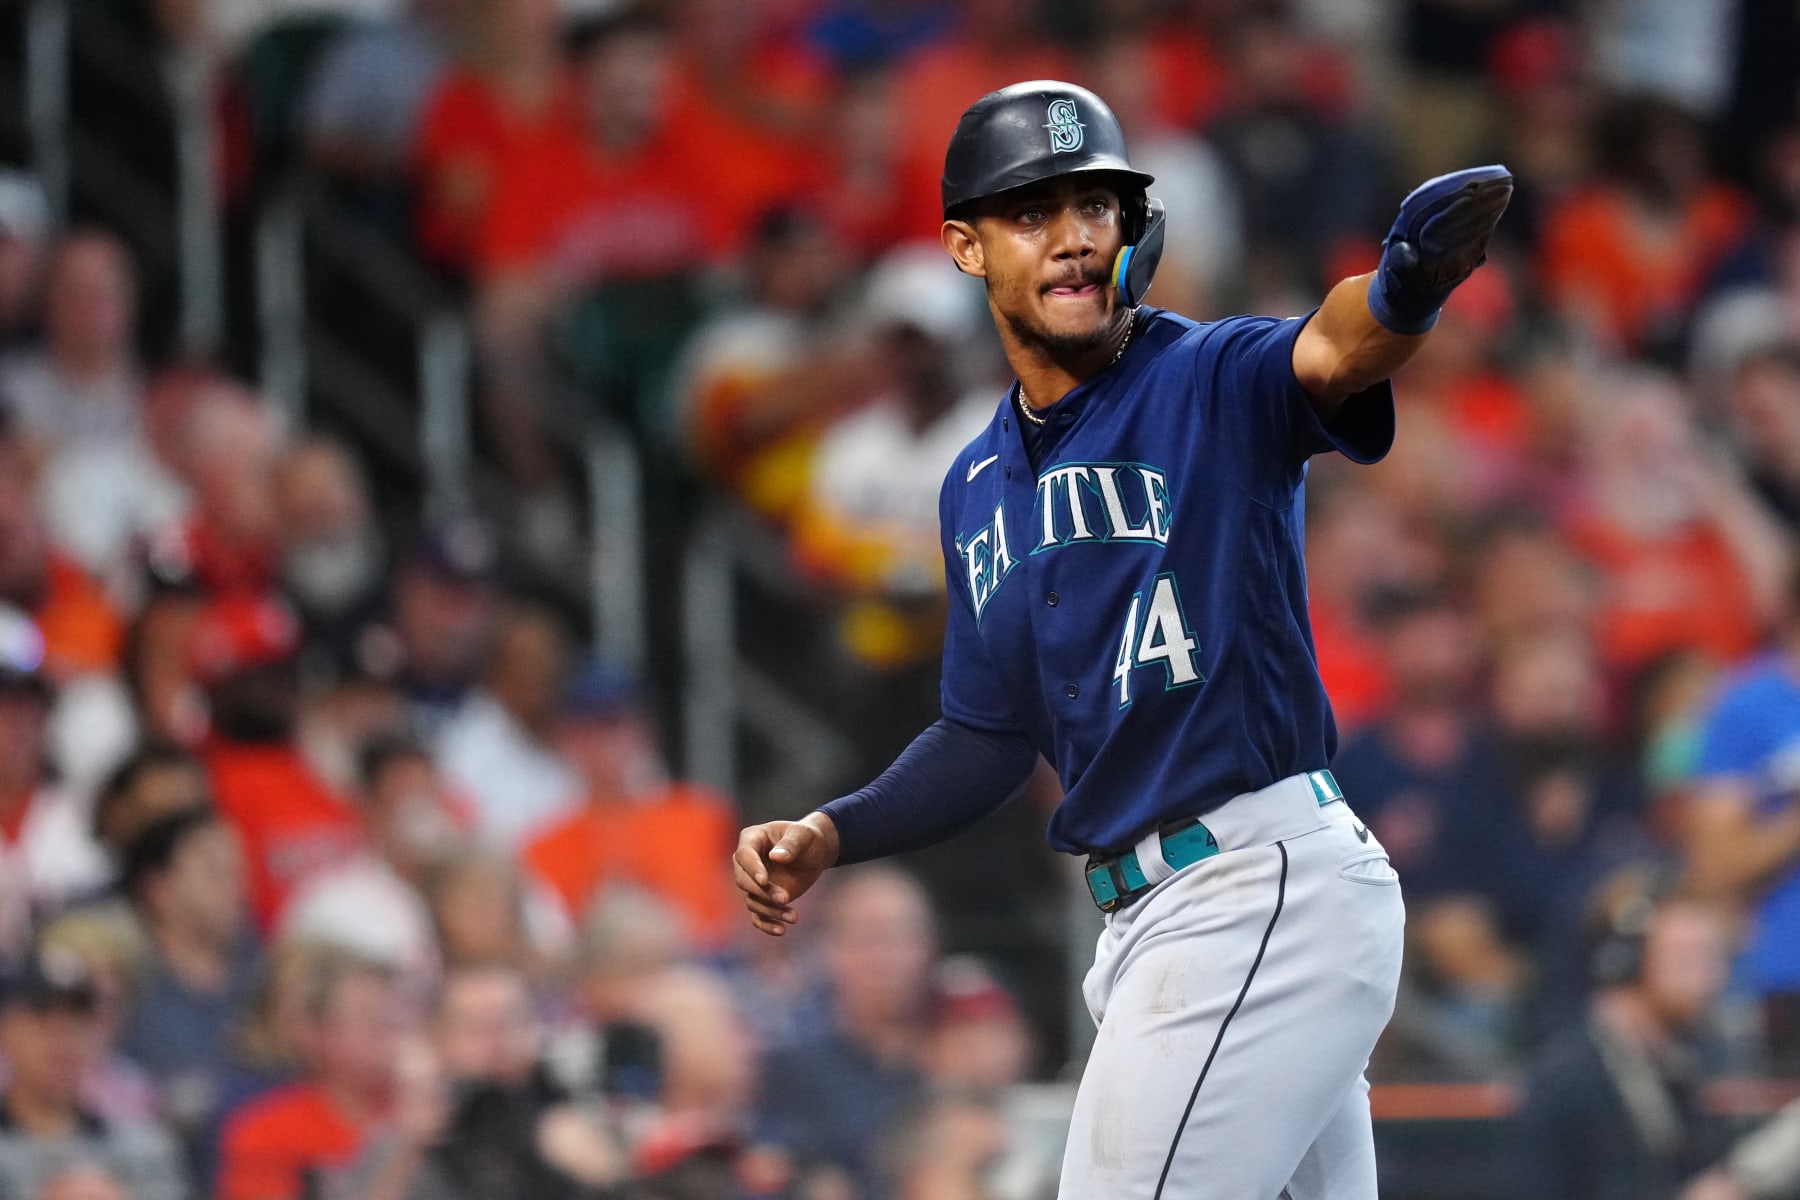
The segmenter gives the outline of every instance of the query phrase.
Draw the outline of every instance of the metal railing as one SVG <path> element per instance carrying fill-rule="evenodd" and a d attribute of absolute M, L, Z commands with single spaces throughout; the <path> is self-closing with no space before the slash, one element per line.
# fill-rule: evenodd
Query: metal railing
<path fill-rule="evenodd" d="M 213 103 L 215 76 L 212 62 L 199 53 L 177 53 L 157 62 L 163 93 L 144 85 L 145 75 L 130 69 L 146 51 L 140 39 L 97 4 L 81 9 L 82 52 L 110 78 L 131 90 L 130 102 L 153 108 L 167 101 L 174 116 L 175 142 L 168 181 L 150 176 L 106 140 L 72 120 L 71 94 L 76 12 L 71 0 L 30 0 L 25 13 L 25 107 L 32 169 L 42 188 L 54 227 L 68 223 L 78 189 L 86 203 L 101 211 L 143 253 L 167 252 L 178 285 L 177 343 L 186 354 L 209 355 L 219 348 L 224 328 L 224 254 L 217 181 L 218 145 Z"/>
<path fill-rule="evenodd" d="M 421 508 L 428 519 L 468 510 L 479 498 L 473 393 L 474 353 L 468 319 L 461 307 L 402 251 L 340 210 L 323 190 L 297 177 L 276 189 L 259 216 L 255 234 L 258 316 L 262 339 L 261 386 L 297 428 L 307 423 L 313 402 L 323 401 L 387 458 L 417 469 L 425 485 Z M 566 433 L 579 444 L 590 504 L 592 545 L 586 569 L 568 582 L 585 590 L 600 653 L 630 667 L 642 667 L 645 624 L 643 471 L 638 451 L 627 433 L 602 418 L 588 415 Z M 372 366 L 310 312 L 306 274 L 310 260 L 355 277 L 371 306 L 400 317 L 413 329 L 416 405 L 410 402 L 409 389 Z"/>
<path fill-rule="evenodd" d="M 177 250 L 180 303 L 179 340 L 186 352 L 210 356 L 220 349 L 224 334 L 224 244 L 216 175 L 219 159 L 219 144 L 212 111 L 216 76 L 212 62 L 205 56 L 191 52 L 175 55 L 163 65 L 176 112 Z"/>
<path fill-rule="evenodd" d="M 694 778 L 744 801 L 747 790 L 739 776 L 741 733 L 759 736 L 773 748 L 772 777 L 760 781 L 762 791 L 802 803 L 818 797 L 850 771 L 856 757 L 848 740 L 829 720 L 756 665 L 745 654 L 736 617 L 738 589 L 747 582 L 804 602 L 801 586 L 778 565 L 786 559 L 767 532 L 741 514 L 717 508 L 702 521 L 687 548 L 683 568 L 684 595 L 683 697 L 688 773 Z"/>
<path fill-rule="evenodd" d="M 296 430 L 318 422 L 323 406 L 384 460 L 417 471 L 423 483 L 422 509 L 429 518 L 466 508 L 480 495 L 472 393 L 473 351 L 467 319 L 460 306 L 401 249 L 340 210 L 325 191 L 297 174 L 266 192 L 255 213 L 250 243 L 260 388 Z M 70 211 L 72 147 L 96 183 L 91 189 L 139 244 L 170 246 L 180 291 L 179 336 L 184 350 L 210 354 L 223 335 L 224 250 L 214 169 L 217 160 L 210 65 L 196 58 L 174 58 L 162 65 L 177 130 L 171 183 L 147 178 L 113 147 L 70 124 L 71 0 L 31 0 L 27 16 L 28 118 L 36 170 L 59 221 Z M 683 558 L 684 737 L 690 774 L 735 795 L 740 784 L 741 736 L 758 737 L 773 747 L 777 778 L 768 784 L 791 795 L 815 795 L 853 761 L 847 739 L 824 717 L 742 654 L 734 621 L 735 590 L 748 576 L 772 584 L 748 531 L 722 515 L 704 522 Z M 646 604 L 643 464 L 631 437 L 602 419 L 584 416 L 564 436 L 577 438 L 589 497 L 593 545 L 582 575 L 601 654 L 635 667 L 645 663 Z M 314 310 L 307 273 L 321 267 L 353 278 L 364 303 L 412 331 L 411 380 L 373 363 Z M 88 57 L 130 79 L 123 56 L 142 54 L 143 47 L 101 18 Z"/>
<path fill-rule="evenodd" d="M 26 13 L 25 60 L 25 107 L 33 170 L 42 188 L 53 224 L 60 226 L 66 221 L 69 208 L 69 68 L 70 0 L 32 0 Z"/>

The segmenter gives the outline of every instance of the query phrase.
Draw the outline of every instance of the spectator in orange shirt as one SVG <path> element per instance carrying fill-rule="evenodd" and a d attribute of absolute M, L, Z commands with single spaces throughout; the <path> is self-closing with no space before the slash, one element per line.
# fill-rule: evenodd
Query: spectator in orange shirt
<path fill-rule="evenodd" d="M 266 1094 L 243 1105 L 227 1121 L 224 1129 L 216 1194 L 220 1200 L 300 1200 L 328 1186 L 332 1173 L 352 1166 L 363 1145 L 389 1111 L 394 1085 L 398 1044 L 409 1023 L 394 982 L 387 968 L 346 955 L 325 959 L 305 1003 L 303 1053 L 306 1072 L 301 1082 Z"/>
<path fill-rule="evenodd" d="M 94 672 L 110 672 L 118 666 L 123 639 L 123 619 L 101 586 L 77 562 L 53 547 L 22 469 L 12 456 L 0 451 L 0 603 L 10 604 L 34 619 L 45 639 L 46 670 L 59 681 Z"/>
<path fill-rule="evenodd" d="M 713 865 L 735 845 L 737 813 L 727 800 L 696 786 L 668 781 L 650 728 L 638 708 L 635 685 L 621 669 L 594 662 L 578 674 L 565 696 L 558 741 L 586 785 L 585 805 L 578 813 L 544 831 L 526 850 L 525 863 L 560 896 L 572 918 L 581 919 L 596 893 L 614 884 L 632 886 L 661 898 L 682 912 L 690 935 L 698 945 L 716 947 L 723 943 L 736 908 L 726 877 Z"/>
<path fill-rule="evenodd" d="M 729 210 L 734 242 L 740 240 L 760 214 L 776 203 L 789 202 L 811 193 L 818 180 L 816 143 L 831 104 L 829 75 L 823 60 L 796 38 L 782 36 L 771 6 L 730 0 L 683 0 L 674 7 L 677 121 L 693 126 L 706 144 L 705 154 L 711 163 L 706 187 Z"/>
<path fill-rule="evenodd" d="M 1601 137 L 1604 177 L 1555 207 L 1545 218 L 1540 266 L 1551 301 L 1564 317 L 1607 345 L 1626 350 L 1666 350 L 1689 317 L 1708 273 L 1741 239 L 1750 225 L 1751 207 L 1736 190 L 1708 176 L 1702 131 L 1695 118 L 1663 100 L 1629 99 L 1621 102 L 1603 122 Z"/>
<path fill-rule="evenodd" d="M 1600 575 L 1597 624 L 1603 655 L 1609 668 L 1627 677 L 1668 651 L 1696 648 L 1722 663 L 1731 663 L 1755 648 L 1780 611 L 1790 557 L 1780 525 L 1726 462 L 1703 444 L 1681 393 L 1672 382 L 1641 374 L 1622 378 L 1595 401 L 1586 433 L 1589 496 L 1567 521 L 1567 536 Z"/>
<path fill-rule="evenodd" d="M 1440 576 L 1444 550 L 1426 531 L 1407 523 L 1391 499 L 1370 489 L 1340 484 L 1309 487 L 1307 550 L 1308 598 L 1318 663 L 1341 731 L 1346 734 L 1385 714 L 1390 696 L 1391 666 L 1383 646 L 1384 639 L 1370 618 L 1377 598 L 1396 587 L 1430 585 Z"/>
<path fill-rule="evenodd" d="M 124 641 L 124 620 L 104 586 L 75 558 L 53 544 L 16 452 L 5 444 L 4 430 L 0 430 L 0 610 L 34 623 L 43 643 L 42 670 L 58 687 L 50 719 L 49 753 L 64 784 L 84 796 L 130 748 L 138 725 L 132 702 L 118 674 Z"/>

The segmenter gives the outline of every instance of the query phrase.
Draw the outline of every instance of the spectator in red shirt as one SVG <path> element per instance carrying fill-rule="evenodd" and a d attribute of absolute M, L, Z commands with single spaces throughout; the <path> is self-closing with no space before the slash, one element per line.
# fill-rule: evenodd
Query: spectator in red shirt
<path fill-rule="evenodd" d="M 222 375 L 206 380 L 183 424 L 179 468 L 194 492 L 193 515 L 154 541 L 151 547 L 151 570 L 163 582 L 215 594 L 264 592 L 275 584 L 279 568 L 280 519 L 275 488 L 285 437 L 279 415 L 252 390 Z"/>
<path fill-rule="evenodd" d="M 252 607 L 272 597 L 280 565 L 279 516 L 274 485 L 284 433 L 276 414 L 253 391 L 226 377 L 204 370 L 171 383 L 169 402 L 175 427 L 171 440 L 176 469 L 193 490 L 195 504 L 190 516 L 158 531 L 149 543 L 146 564 L 152 593 L 131 636 L 128 667 L 144 721 L 153 735 L 191 747 L 205 737 L 207 720 L 200 686 L 193 675 L 192 640 L 195 628 L 209 602 Z"/>
<path fill-rule="evenodd" d="M 941 220 L 940 163 L 921 157 L 911 135 L 912 117 L 895 70 L 888 65 L 872 65 L 845 72 L 831 103 L 825 129 L 814 146 L 809 178 L 814 181 L 805 202 L 816 207 L 838 239 L 861 260 L 869 262 L 906 241 L 929 237 Z"/>
<path fill-rule="evenodd" d="M 243 1105 L 226 1121 L 216 1193 L 220 1200 L 300 1200 L 328 1181 L 332 1172 L 351 1166 L 367 1139 L 385 1117 L 392 1099 L 398 1045 L 409 1024 L 397 989 L 388 969 L 350 956 L 334 956 L 324 963 L 305 1002 L 304 1078 L 298 1083 L 264 1095 Z"/>
<path fill-rule="evenodd" d="M 459 275 L 473 267 L 484 224 L 509 161 L 565 131 L 575 116 L 559 41 L 560 11 L 556 0 L 498 0 L 472 12 L 476 28 L 462 60 L 447 71 L 426 103 L 413 161 L 417 198 L 416 234 L 422 251 L 436 264 Z"/>
<path fill-rule="evenodd" d="M 1749 203 L 1734 189 L 1708 175 L 1702 129 L 1692 116 L 1662 100 L 1623 100 L 1605 120 L 1601 134 L 1604 177 L 1551 209 L 1544 223 L 1540 267 L 1552 304 L 1570 321 L 1605 344 L 1625 350 L 1666 348 L 1688 319 L 1709 271 L 1743 238 L 1752 217 Z"/>
<path fill-rule="evenodd" d="M 258 602 L 218 602 L 197 620 L 190 651 L 196 674 L 206 684 L 212 734 L 203 751 L 218 808 L 242 839 L 248 862 L 251 904 L 260 929 L 271 929 L 293 889 L 311 872 L 343 860 L 362 846 L 362 828 L 353 808 L 323 781 L 305 759 L 293 735 L 299 698 L 297 620 L 285 606 L 273 600 Z"/>
<path fill-rule="evenodd" d="M 612 279 L 643 279 L 693 270 L 723 248 L 730 220 L 707 188 L 693 186 L 712 177 L 718 165 L 703 153 L 708 147 L 691 122 L 681 119 L 678 65 L 668 28 L 650 16 L 628 10 L 593 29 L 576 65 L 577 109 L 574 124 L 513 159 L 501 181 L 484 233 L 481 266 L 490 279 L 524 271 L 548 285 L 576 288 Z"/>
<path fill-rule="evenodd" d="M 1429 346 L 1405 366 L 1400 376 L 1409 398 L 1407 436 L 1391 461 L 1384 461 L 1372 479 L 1374 486 L 1399 500 L 1414 519 L 1468 521 L 1502 502 L 1528 495 L 1528 460 L 1537 435 L 1528 398 L 1508 374 L 1499 368 L 1498 353 L 1514 316 L 1512 297 L 1504 274 L 1498 270 L 1479 273 L 1482 282 L 1447 304 Z"/>
<path fill-rule="evenodd" d="M 697 308 L 692 278 L 733 249 L 745 223 L 737 201 L 713 184 L 732 172 L 703 123 L 683 118 L 673 43 L 666 27 L 653 16 L 629 10 L 608 18 L 591 31 L 577 67 L 578 119 L 572 128 L 513 156 L 496 193 L 483 237 L 475 320 L 489 378 L 482 399 L 502 467 L 523 490 L 520 547 L 540 562 L 560 563 L 573 522 L 541 401 L 548 389 L 545 349 L 551 331 L 578 303 L 590 319 L 562 341 L 574 370 L 621 416 L 635 420 L 639 403 L 653 397 Z"/>

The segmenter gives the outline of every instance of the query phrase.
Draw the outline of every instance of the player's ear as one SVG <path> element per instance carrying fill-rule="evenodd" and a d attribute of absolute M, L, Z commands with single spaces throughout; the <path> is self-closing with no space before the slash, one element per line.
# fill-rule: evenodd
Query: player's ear
<path fill-rule="evenodd" d="M 946 220 L 941 229 L 941 241 L 960 272 L 977 277 L 985 277 L 985 263 L 980 240 L 972 225 L 963 220 Z"/>

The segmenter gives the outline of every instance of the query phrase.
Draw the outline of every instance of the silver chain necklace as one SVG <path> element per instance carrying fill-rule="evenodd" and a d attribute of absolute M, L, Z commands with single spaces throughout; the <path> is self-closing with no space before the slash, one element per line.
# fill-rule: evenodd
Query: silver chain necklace
<path fill-rule="evenodd" d="M 1042 427 L 1047 424 L 1047 416 L 1038 414 L 1027 401 L 1026 401 L 1022 383 L 1020 387 L 1018 408 L 1022 417 L 1037 426 Z M 1135 329 L 1138 310 L 1134 307 L 1131 311 L 1131 317 L 1128 323 L 1125 338 L 1107 366 L 1115 365 L 1122 357 L 1131 342 Z"/>

